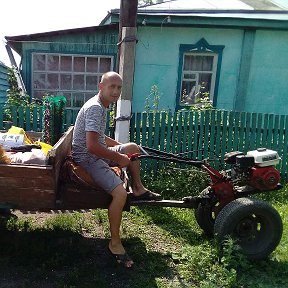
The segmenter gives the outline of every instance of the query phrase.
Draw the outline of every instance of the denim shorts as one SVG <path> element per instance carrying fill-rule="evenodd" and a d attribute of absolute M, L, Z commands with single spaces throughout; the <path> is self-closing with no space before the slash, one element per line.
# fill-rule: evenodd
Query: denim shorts
<path fill-rule="evenodd" d="M 94 182 L 106 192 L 111 193 L 118 185 L 123 184 L 123 182 L 119 176 L 115 174 L 115 172 L 110 167 L 117 166 L 119 165 L 115 162 L 110 160 L 98 158 L 99 159 L 91 158 L 87 160 L 89 161 L 77 163 L 80 165 L 91 175 L 94 180 Z M 109 147 L 110 150 L 119 152 L 124 154 L 125 149 L 124 145 L 117 145 L 113 147 Z"/>

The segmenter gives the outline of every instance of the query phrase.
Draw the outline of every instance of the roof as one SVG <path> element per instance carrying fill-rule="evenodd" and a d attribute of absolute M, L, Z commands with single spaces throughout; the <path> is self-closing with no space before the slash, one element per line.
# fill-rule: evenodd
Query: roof
<path fill-rule="evenodd" d="M 216 17 L 252 19 L 288 20 L 288 0 L 213 0 L 171 0 L 156 4 L 142 7 L 138 9 L 138 14 L 155 15 L 168 14 L 178 16 L 189 16 Z"/>
<path fill-rule="evenodd" d="M 288 10 L 288 0 L 192 0 L 169 0 L 167 1 L 163 1 L 160 3 L 150 5 L 146 5 L 139 7 L 139 10 L 143 9 L 162 10 L 170 10 L 174 11 L 181 10 L 243 10 L 263 10 L 267 11 L 278 10 Z"/>
<path fill-rule="evenodd" d="M 247 27 L 254 28 L 288 29 L 288 0 L 192 0 L 168 0 L 160 3 L 138 7 L 138 17 L 137 21 L 140 23 L 149 16 L 149 24 L 152 25 L 159 24 L 156 18 L 162 19 L 160 22 L 161 25 L 164 17 L 173 16 L 170 25 L 207 25 L 203 22 L 210 20 L 208 25 L 213 26 Z M 120 9 L 112 9 L 108 15 L 103 19 L 100 25 L 103 25 L 117 22 L 119 18 Z M 228 23 L 227 19 L 231 19 L 230 23 Z M 219 22 L 221 21 L 225 24 L 223 25 Z M 261 24 L 258 22 L 260 21 L 264 22 Z"/>

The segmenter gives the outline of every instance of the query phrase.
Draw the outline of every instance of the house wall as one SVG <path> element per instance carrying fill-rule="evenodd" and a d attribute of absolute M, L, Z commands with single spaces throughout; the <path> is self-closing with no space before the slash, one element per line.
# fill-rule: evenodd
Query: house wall
<path fill-rule="evenodd" d="M 76 33 L 64 35 L 45 37 L 43 36 L 31 42 L 27 41 L 22 44 L 23 46 L 22 70 L 21 74 L 27 90 L 27 94 L 31 95 L 32 69 L 32 52 L 43 52 L 67 54 L 104 55 L 110 55 L 114 56 L 114 66 L 116 66 L 117 59 L 116 55 L 118 50 L 117 44 L 118 40 L 118 31 L 109 30 L 107 31 L 80 33 Z"/>
<path fill-rule="evenodd" d="M 8 79 L 8 75 L 7 66 L 3 65 L 5 64 L 0 63 L 0 106 L 6 103 L 7 94 L 6 90 L 9 89 Z"/>
<path fill-rule="evenodd" d="M 137 45 L 133 100 L 133 112 L 143 111 L 145 100 L 148 96 L 152 85 L 157 85 L 160 93 L 160 108 L 174 110 L 176 106 L 177 84 L 178 79 L 181 75 L 179 68 L 179 44 L 196 44 L 202 37 L 211 45 L 224 45 L 218 90 L 216 94 L 216 107 L 220 109 L 266 113 L 287 114 L 285 107 L 288 100 L 287 93 L 288 83 L 285 79 L 288 67 L 288 31 L 257 30 L 197 28 L 159 27 L 151 27 L 147 26 L 138 27 L 138 35 L 139 41 Z"/>
<path fill-rule="evenodd" d="M 288 35 L 288 31 L 263 31 L 263 30 L 256 33 L 250 72 L 248 91 L 245 106 L 245 110 L 249 112 L 263 112 L 288 115 Z"/>

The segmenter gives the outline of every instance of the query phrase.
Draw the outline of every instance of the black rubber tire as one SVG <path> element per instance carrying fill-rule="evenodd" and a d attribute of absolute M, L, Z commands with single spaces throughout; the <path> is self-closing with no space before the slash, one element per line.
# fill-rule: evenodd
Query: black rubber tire
<path fill-rule="evenodd" d="M 201 203 L 200 202 L 197 208 L 196 208 L 194 212 L 196 221 L 201 229 L 202 229 L 205 235 L 209 237 L 213 237 L 214 233 L 215 214 L 214 214 L 213 210 L 214 206 L 210 205 L 206 205 Z"/>
<path fill-rule="evenodd" d="M 259 199 L 243 198 L 239 198 L 226 205 L 220 212 L 216 218 L 214 229 L 214 233 L 215 237 L 221 245 L 228 235 L 235 239 L 240 247 L 243 254 L 250 260 L 261 260 L 267 258 L 275 249 L 281 240 L 283 229 L 283 225 L 282 220 L 277 210 L 268 203 Z"/>
<path fill-rule="evenodd" d="M 205 203 L 200 202 L 198 206 L 195 210 L 194 213 L 196 221 L 199 226 L 203 231 L 205 235 L 209 237 L 213 237 L 214 235 L 214 226 L 216 215 L 214 211 L 215 206 L 219 204 L 217 202 L 213 204 L 207 201 L 206 203 L 204 202 Z M 199 196 L 201 197 L 205 197 L 205 195 L 209 194 L 209 192 L 211 188 L 207 187 L 201 192 Z"/>

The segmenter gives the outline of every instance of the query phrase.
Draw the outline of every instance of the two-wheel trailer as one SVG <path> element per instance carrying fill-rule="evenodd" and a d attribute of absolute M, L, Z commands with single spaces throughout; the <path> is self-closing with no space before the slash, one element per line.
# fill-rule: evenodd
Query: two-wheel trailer
<path fill-rule="evenodd" d="M 241 249 L 243 254 L 252 260 L 258 260 L 266 258 L 277 246 L 281 239 L 283 227 L 281 218 L 277 210 L 266 201 L 250 198 L 251 194 L 267 191 L 277 190 L 281 187 L 279 183 L 280 175 L 275 166 L 279 160 L 277 152 L 266 149 L 251 151 L 246 154 L 239 152 L 233 152 L 225 154 L 225 162 L 231 165 L 231 169 L 220 172 L 210 166 L 206 160 L 192 160 L 182 156 L 164 152 L 149 148 L 140 146 L 141 154 L 131 155 L 131 159 L 150 158 L 187 164 L 198 168 L 208 173 L 211 179 L 209 186 L 196 196 L 187 196 L 181 200 L 137 201 L 132 202 L 128 196 L 124 210 L 129 210 L 130 206 L 148 205 L 153 206 L 188 208 L 193 208 L 195 212 L 195 219 L 206 235 L 216 237 L 219 243 L 223 243 L 227 236 L 234 237 Z M 108 208 L 111 201 L 111 196 L 104 192 L 98 187 L 83 180 L 83 172 L 67 157 L 70 153 L 73 127 L 70 127 L 48 153 L 48 165 L 38 165 L 0 164 L 0 213 L 4 214 L 13 209 L 31 211 L 70 210 Z M 126 173 L 121 173 L 128 193 L 130 192 Z"/>

